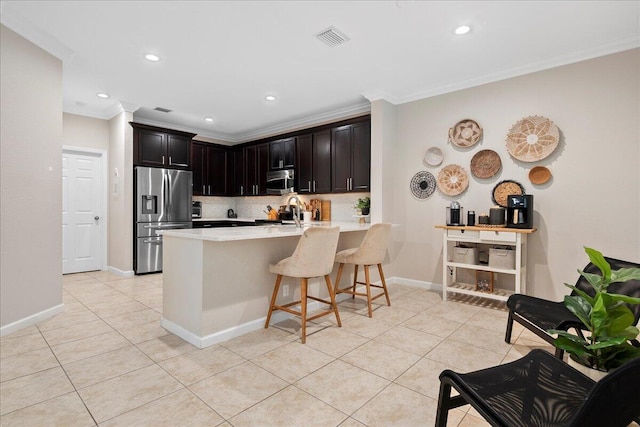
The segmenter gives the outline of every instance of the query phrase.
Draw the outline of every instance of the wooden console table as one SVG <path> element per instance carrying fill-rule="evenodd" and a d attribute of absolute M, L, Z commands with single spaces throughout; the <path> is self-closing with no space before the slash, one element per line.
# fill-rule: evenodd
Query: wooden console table
<path fill-rule="evenodd" d="M 446 301 L 448 292 L 470 295 L 504 301 L 513 293 L 525 293 L 526 287 L 526 247 L 527 235 L 535 232 L 536 228 L 530 229 L 502 228 L 474 226 L 454 226 L 438 225 L 434 227 L 443 229 L 443 301 Z M 453 262 L 450 258 L 451 249 L 457 243 L 473 243 L 483 245 L 505 245 L 515 247 L 515 269 L 510 269 L 491 267 L 487 265 L 459 263 Z M 515 285 L 514 291 L 507 290 L 495 287 L 491 293 L 475 290 L 475 284 L 460 283 L 456 280 L 458 268 L 479 271 L 485 271 L 510 275 L 514 275 Z"/>

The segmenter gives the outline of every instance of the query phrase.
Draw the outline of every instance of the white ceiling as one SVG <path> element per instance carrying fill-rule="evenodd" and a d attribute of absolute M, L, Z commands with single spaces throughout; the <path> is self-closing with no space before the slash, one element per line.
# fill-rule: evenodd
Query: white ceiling
<path fill-rule="evenodd" d="M 395 104 L 406 102 L 640 46 L 640 1 L 215 1 L 1 1 L 2 23 L 62 59 L 64 112 L 109 119 L 123 106 L 140 108 L 134 115 L 136 120 L 195 132 L 201 135 L 235 143 L 369 110 L 369 100 L 384 99 Z M 331 25 L 346 34 L 351 41 L 336 47 L 328 47 L 313 36 Z M 463 23 L 473 27 L 467 36 L 456 36 L 452 31 Z M 143 58 L 147 52 L 161 56 L 161 62 L 152 63 Z M 108 92 L 111 97 L 105 101 L 96 97 L 97 92 Z M 171 109 L 171 113 L 154 112 L 155 106 Z M 271 93 L 278 99 L 268 103 L 263 97 Z M 211 124 L 202 120 L 207 116 L 215 118 Z"/>

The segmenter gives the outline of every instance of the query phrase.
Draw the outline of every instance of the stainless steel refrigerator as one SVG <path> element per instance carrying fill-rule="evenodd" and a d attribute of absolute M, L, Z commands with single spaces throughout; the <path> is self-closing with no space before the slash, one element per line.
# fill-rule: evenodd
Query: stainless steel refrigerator
<path fill-rule="evenodd" d="M 141 167 L 136 167 L 134 175 L 135 198 L 134 205 L 135 221 L 134 268 L 135 274 L 142 274 L 162 271 L 162 236 L 157 233 L 161 230 L 187 228 L 192 228 L 192 172 L 172 169 Z"/>

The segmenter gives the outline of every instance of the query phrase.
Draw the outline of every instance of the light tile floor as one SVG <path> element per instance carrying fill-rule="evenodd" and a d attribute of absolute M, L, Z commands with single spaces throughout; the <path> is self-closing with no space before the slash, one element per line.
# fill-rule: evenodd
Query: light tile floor
<path fill-rule="evenodd" d="M 153 275 L 125 278 L 100 271 L 63 276 L 65 313 L 0 339 L 0 426 L 26 425 L 99 426 L 325 426 L 434 426 L 440 372 L 447 368 L 465 372 L 514 360 L 535 348 L 550 348 L 538 338 L 515 323 L 513 346 L 503 343 L 507 315 L 502 305 L 477 298 L 465 298 L 443 303 L 440 293 L 390 284 L 392 307 L 376 304 L 373 319 L 367 318 L 365 301 L 348 299 L 339 304 L 343 325 L 339 329 L 332 318 L 308 327 L 307 345 L 299 343 L 299 323 L 292 319 L 201 350 L 160 328 L 162 305 L 162 275 Z M 488 425 L 468 406 L 451 411 L 448 425 L 464 427 Z"/>

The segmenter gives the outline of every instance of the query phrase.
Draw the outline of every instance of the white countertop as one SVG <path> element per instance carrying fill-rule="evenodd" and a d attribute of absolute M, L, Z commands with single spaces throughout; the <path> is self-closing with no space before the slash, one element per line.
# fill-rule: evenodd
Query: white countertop
<path fill-rule="evenodd" d="M 158 233 L 164 236 L 177 237 L 199 240 L 216 241 L 230 241 L 260 239 L 295 236 L 300 235 L 309 227 L 316 227 L 320 226 L 325 227 L 340 226 L 340 232 L 365 231 L 371 227 L 371 223 L 366 223 L 323 221 L 314 221 L 309 223 L 303 223 L 303 228 L 299 228 L 294 225 L 277 225 L 234 227 L 211 228 L 195 229 L 186 229 L 166 230 Z"/>

